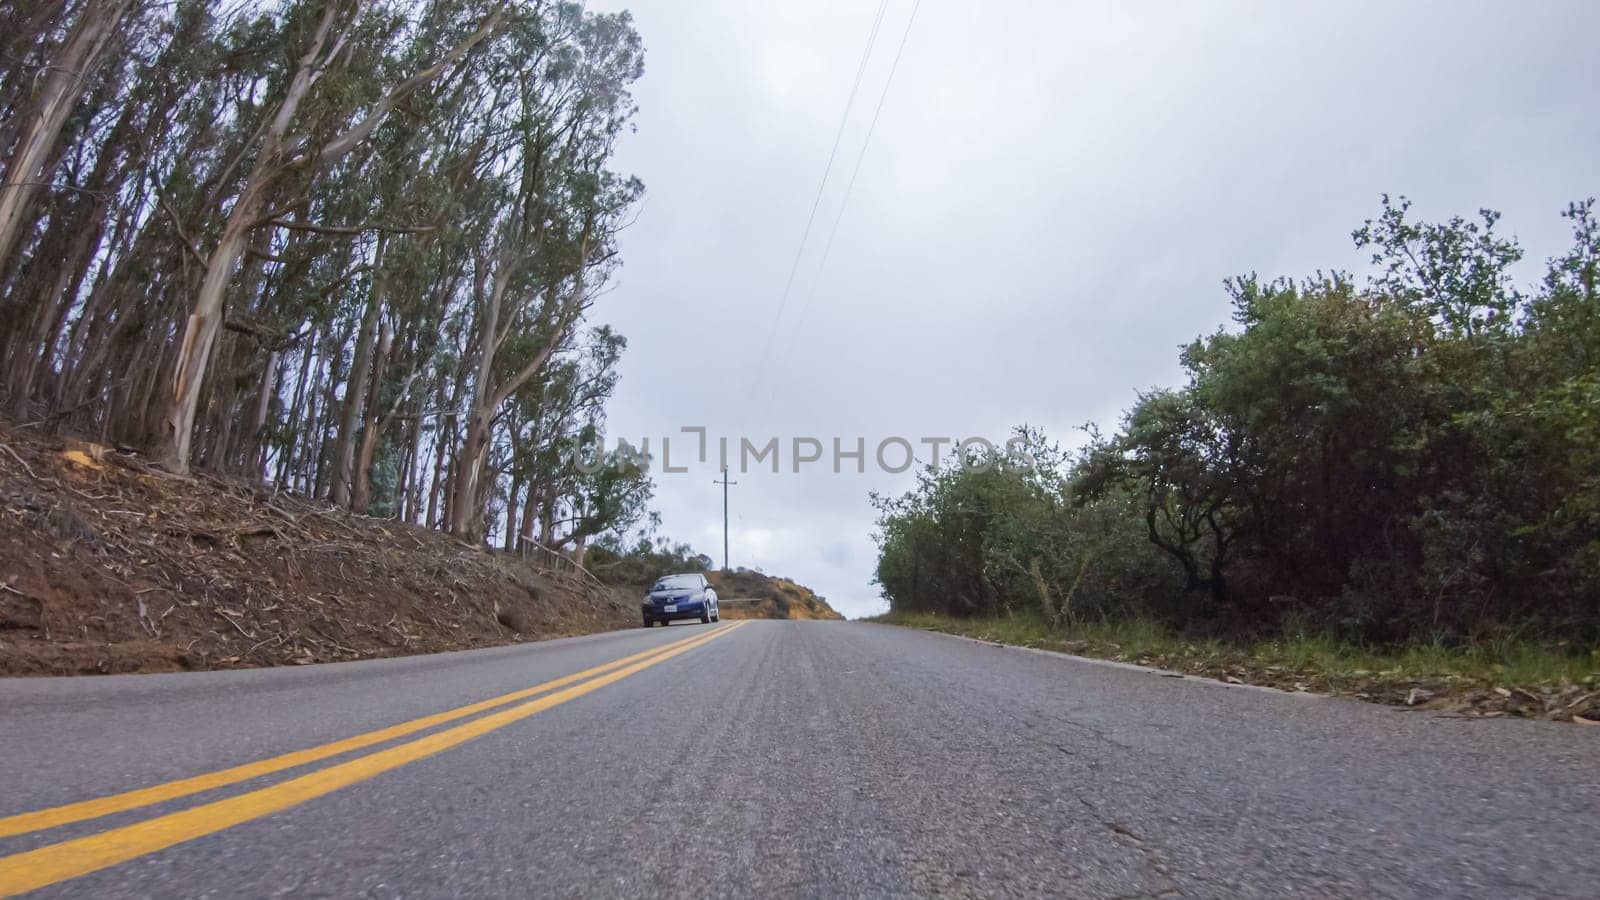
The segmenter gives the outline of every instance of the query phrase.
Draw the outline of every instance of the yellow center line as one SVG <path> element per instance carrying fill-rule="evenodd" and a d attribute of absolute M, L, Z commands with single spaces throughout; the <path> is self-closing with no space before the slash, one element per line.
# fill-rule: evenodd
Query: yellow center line
<path fill-rule="evenodd" d="M 236 796 L 91 835 L 0 858 L 0 896 L 10 896 L 71 879 L 301 804 L 342 788 L 436 754 L 592 692 L 738 629 L 742 622 L 675 644 L 663 653 L 537 699 L 399 745 Z"/>
<path fill-rule="evenodd" d="M 654 648 L 524 689 L 344 739 L 216 771 L 117 794 L 0 818 L 0 838 L 100 817 L 166 801 L 259 777 L 388 741 L 564 686 L 638 661 L 697 639 L 701 634 Z"/>

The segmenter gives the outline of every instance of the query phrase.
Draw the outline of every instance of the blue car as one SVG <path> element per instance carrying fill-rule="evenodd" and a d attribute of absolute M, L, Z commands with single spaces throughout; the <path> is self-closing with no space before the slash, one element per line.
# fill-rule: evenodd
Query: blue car
<path fill-rule="evenodd" d="M 664 576 L 656 581 L 642 603 L 643 627 L 648 628 L 658 622 L 665 626 L 676 619 L 697 619 L 704 624 L 720 620 L 716 593 L 704 576 L 699 574 L 675 574 Z"/>

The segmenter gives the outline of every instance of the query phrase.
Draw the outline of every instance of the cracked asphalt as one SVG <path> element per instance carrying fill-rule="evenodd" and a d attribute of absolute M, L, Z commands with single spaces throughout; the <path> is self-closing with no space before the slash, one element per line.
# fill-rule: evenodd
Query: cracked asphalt
<path fill-rule="evenodd" d="M 299 804 L 43 888 L 41 897 L 574 896 L 1596 897 L 1600 867 L 1600 729 L 1541 722 L 1474 720 L 1203 682 L 886 626 L 854 623 L 759 621 L 471 740 Z M 435 713 L 684 639 L 705 626 L 687 625 L 456 654 L 284 670 L 0 682 L 0 817 L 199 774 Z M 15 854 L 218 800 L 373 751 L 369 749 L 149 807 L 0 839 L 0 855 Z"/>

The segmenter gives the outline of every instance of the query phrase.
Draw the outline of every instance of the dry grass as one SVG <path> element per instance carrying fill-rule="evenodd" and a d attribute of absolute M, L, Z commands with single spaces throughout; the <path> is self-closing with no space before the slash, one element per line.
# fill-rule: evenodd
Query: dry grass
<path fill-rule="evenodd" d="M 1600 720 L 1600 648 L 1551 647 L 1512 641 L 1459 647 L 1432 644 L 1383 649 L 1357 647 L 1322 635 L 1304 634 L 1245 644 L 1187 639 L 1147 620 L 1069 624 L 1054 630 L 1042 616 L 1022 613 L 986 619 L 961 619 L 929 613 L 890 613 L 874 621 L 957 634 L 998 642 L 1131 662 L 1236 682 L 1357 697 L 1376 702 L 1455 711 L 1473 715 L 1516 715 L 1564 720 Z"/>
<path fill-rule="evenodd" d="M 844 618 L 810 589 L 790 579 L 766 575 L 748 570 L 740 570 L 732 573 L 720 572 L 706 573 L 719 594 L 725 601 L 721 607 L 722 614 L 730 619 L 750 618 L 779 619 L 833 620 Z"/>

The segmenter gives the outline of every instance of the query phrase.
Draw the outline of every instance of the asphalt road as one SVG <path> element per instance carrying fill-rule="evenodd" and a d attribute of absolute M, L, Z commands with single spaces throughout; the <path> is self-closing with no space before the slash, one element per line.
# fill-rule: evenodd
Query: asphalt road
<path fill-rule="evenodd" d="M 762 621 L 640 630 L 465 653 L 301 668 L 178 675 L 0 681 L 0 895 L 37 887 L 40 897 L 800 896 L 1313 897 L 1594 897 L 1600 894 L 1600 729 L 1536 722 L 1461 719 L 1205 682 L 883 626 L 848 623 Z"/>

